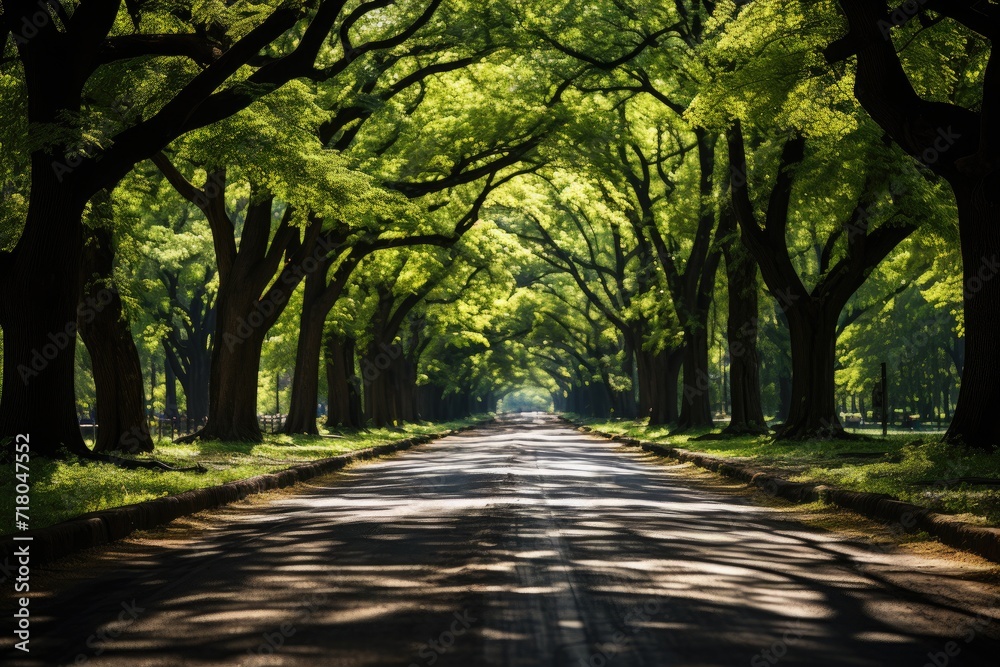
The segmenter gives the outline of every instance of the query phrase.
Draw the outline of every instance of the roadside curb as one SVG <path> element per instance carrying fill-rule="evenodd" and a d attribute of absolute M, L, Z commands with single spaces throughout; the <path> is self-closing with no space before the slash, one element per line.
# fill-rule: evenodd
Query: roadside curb
<path fill-rule="evenodd" d="M 438 434 L 418 435 L 401 440 L 295 466 L 282 470 L 215 486 L 200 488 L 135 504 L 87 513 L 51 526 L 19 534 L 18 537 L 31 537 L 30 541 L 14 541 L 12 535 L 5 536 L 0 551 L 0 560 L 16 563 L 15 550 L 30 544 L 31 566 L 44 565 L 66 556 L 123 539 L 135 531 L 155 528 L 180 517 L 233 503 L 252 495 L 289 486 L 340 470 L 350 463 L 386 455 L 479 427 L 490 421 L 485 421 Z"/>
<path fill-rule="evenodd" d="M 730 478 L 745 482 L 758 488 L 768 494 L 798 503 L 807 503 L 820 501 L 853 511 L 868 518 L 886 523 L 889 531 L 895 533 L 924 531 L 949 546 L 976 554 L 993 562 L 1000 563 L 1000 529 L 974 525 L 920 506 L 902 501 L 890 495 L 850 491 L 819 484 L 792 482 L 776 475 L 759 470 L 740 462 L 655 443 L 598 431 L 560 416 L 563 421 L 579 430 L 665 457 L 692 464 Z"/>

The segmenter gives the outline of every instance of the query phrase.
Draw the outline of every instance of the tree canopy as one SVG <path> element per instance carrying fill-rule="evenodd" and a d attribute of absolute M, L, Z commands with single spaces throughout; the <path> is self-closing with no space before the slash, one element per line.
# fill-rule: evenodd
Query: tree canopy
<path fill-rule="evenodd" d="M 877 421 L 880 408 L 902 424 L 916 418 L 942 426 L 947 441 L 991 449 L 1000 439 L 992 405 L 1000 396 L 1000 359 L 992 337 L 1000 296 L 1000 226 L 995 218 L 993 4 L 928 0 L 903 15 L 888 3 L 857 0 L 580 3 L 494 0 L 337 0 L 204 3 L 4 0 L 0 148 L 0 327 L 3 345 L 0 441 L 30 429 L 46 455 L 152 450 L 151 418 L 193 421 L 192 438 L 259 441 L 262 415 L 276 415 L 286 434 L 392 425 L 496 410 L 537 408 L 636 419 L 684 430 L 772 434 L 779 438 L 850 437 L 844 426 Z M 101 436 L 85 443 L 80 421 L 97 420 Z M 889 405 L 875 391 L 885 362 Z"/>

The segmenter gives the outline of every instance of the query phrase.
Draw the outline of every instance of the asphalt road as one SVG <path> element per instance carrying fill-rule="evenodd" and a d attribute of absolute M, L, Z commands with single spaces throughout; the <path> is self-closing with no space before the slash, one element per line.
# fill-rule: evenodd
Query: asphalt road
<path fill-rule="evenodd" d="M 114 667 L 220 665 L 615 667 L 819 665 L 944 667 L 1000 664 L 998 589 L 980 581 L 984 568 L 936 557 L 890 552 L 796 522 L 774 509 L 694 483 L 676 467 L 651 462 L 646 454 L 582 435 L 541 416 L 514 419 L 451 437 L 386 460 L 353 468 L 296 493 L 210 515 L 205 529 L 109 550 L 106 559 L 50 578 L 48 595 L 32 601 L 34 620 L 30 655 L 14 652 L 0 656 L 4 665 L 106 665 Z"/>

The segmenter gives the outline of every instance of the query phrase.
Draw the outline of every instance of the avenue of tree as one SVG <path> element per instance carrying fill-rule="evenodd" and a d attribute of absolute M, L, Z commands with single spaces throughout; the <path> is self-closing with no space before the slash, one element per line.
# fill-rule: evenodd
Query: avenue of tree
<path fill-rule="evenodd" d="M 1000 189 L 994 183 L 1000 79 L 990 43 L 1000 34 L 1000 5 L 972 0 L 924 0 L 899 6 L 871 0 L 627 0 L 599 3 L 484 0 L 143 1 L 2 0 L 0 211 L 0 441 L 9 452 L 15 435 L 27 432 L 38 455 L 95 457 L 155 450 L 150 417 L 178 418 L 197 427 L 188 438 L 260 441 L 262 414 L 280 414 L 288 435 L 450 419 L 485 411 L 541 407 L 600 417 L 636 418 L 682 431 L 711 429 L 789 439 L 846 437 L 845 420 L 873 420 L 873 388 L 886 362 L 890 413 L 947 425 L 946 441 L 987 450 L 1000 442 L 1000 352 L 994 342 L 1000 304 Z M 93 444 L 82 437 L 81 417 L 98 423 Z"/>

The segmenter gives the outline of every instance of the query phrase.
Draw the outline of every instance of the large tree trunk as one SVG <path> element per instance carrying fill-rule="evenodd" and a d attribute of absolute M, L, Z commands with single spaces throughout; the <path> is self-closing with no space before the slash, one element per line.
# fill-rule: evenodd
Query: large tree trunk
<path fill-rule="evenodd" d="M 194 423 L 202 423 L 208 415 L 209 405 L 209 395 L 211 372 L 211 362 L 214 351 L 207 349 L 192 354 L 190 358 L 190 367 L 188 379 L 188 384 L 184 387 L 187 404 L 187 416 Z"/>
<path fill-rule="evenodd" d="M 217 320 L 215 305 L 208 305 L 197 300 L 187 312 L 191 322 L 186 339 L 182 340 L 176 332 L 163 342 L 167 365 L 179 380 L 185 394 L 187 419 L 200 426 L 208 414 L 210 373 L 214 342 L 211 337 L 216 333 Z"/>
<path fill-rule="evenodd" d="M 418 410 L 422 419 L 432 421 L 439 421 L 443 419 L 443 407 L 444 403 L 443 394 L 443 389 L 438 386 L 430 384 L 421 386 L 417 389 Z"/>
<path fill-rule="evenodd" d="M 376 427 L 394 426 L 400 423 L 398 396 L 396 391 L 397 379 L 397 359 L 403 349 L 374 340 L 368 348 L 361 362 L 361 373 L 364 380 L 365 392 L 366 417 Z"/>
<path fill-rule="evenodd" d="M 674 350 L 664 350 L 654 353 L 643 350 L 637 357 L 641 406 L 640 416 L 648 416 L 650 426 L 658 426 L 676 424 L 678 420 L 678 392 L 677 383 L 683 355 L 683 348 Z"/>
<path fill-rule="evenodd" d="M 657 387 L 655 381 L 655 353 L 643 348 L 641 336 L 637 336 L 635 345 L 636 353 L 636 373 L 638 389 L 638 419 L 651 419 L 657 399 Z"/>
<path fill-rule="evenodd" d="M 110 284 L 115 253 L 111 234 L 105 230 L 97 229 L 92 231 L 83 251 L 83 289 L 80 308 L 79 333 L 90 354 L 97 397 L 98 437 L 94 448 L 95 452 L 119 451 L 133 453 L 153 451 L 153 445 L 145 412 L 141 365 L 131 332 L 124 317 L 119 292 Z M 104 307 L 94 309 L 92 317 L 87 311 L 87 303 L 105 303 Z"/>
<path fill-rule="evenodd" d="M 328 390 L 328 408 L 327 427 L 361 428 L 364 424 L 360 392 L 360 380 L 355 373 L 355 341 L 349 338 L 343 339 L 330 333 L 326 339 L 325 356 Z"/>
<path fill-rule="evenodd" d="M 983 449 L 1000 447 L 1000 421 L 996 416 L 996 407 L 1000 399 L 1000 348 L 997 344 L 997 330 L 1000 325 L 1000 203 L 995 188 L 981 187 L 955 188 L 959 214 L 963 262 L 965 323 L 965 361 L 958 399 L 955 406 L 953 419 L 945 437 L 949 441 Z"/>
<path fill-rule="evenodd" d="M 13 253 L 0 253 L 0 278 L 3 297 L 0 301 L 0 324 L 4 337 L 3 389 L 0 404 L 0 438 L 6 455 L 13 452 L 13 442 L 17 435 L 27 435 L 34 455 L 57 457 L 63 448 L 70 453 L 84 455 L 90 453 L 83 441 L 77 416 L 74 388 L 75 354 L 82 246 L 82 215 L 86 199 L 61 186 L 52 170 L 50 156 L 35 155 L 32 161 L 32 184 L 25 229 Z M 79 314 L 85 318 L 105 305 L 94 303 Z"/>
<path fill-rule="evenodd" d="M 684 355 L 684 348 L 680 347 L 671 351 L 667 358 L 666 369 L 664 378 L 665 386 L 665 404 L 666 412 L 664 418 L 663 425 L 677 424 L 679 420 L 679 408 L 680 398 L 679 387 Z"/>
<path fill-rule="evenodd" d="M 663 376 L 664 369 L 663 364 L 664 358 L 662 352 L 653 352 L 646 350 L 640 350 L 636 356 L 636 364 L 639 381 L 639 396 L 640 402 L 639 419 L 648 419 L 647 423 L 651 426 L 662 424 L 662 419 L 664 412 Z"/>
<path fill-rule="evenodd" d="M 165 415 L 172 420 L 177 418 L 179 413 L 176 387 L 177 379 L 172 364 L 165 362 Z"/>
<path fill-rule="evenodd" d="M 732 434 L 763 434 L 769 432 L 763 413 L 760 386 L 760 363 L 758 351 L 759 291 L 756 263 L 742 242 L 737 242 L 736 220 L 731 216 L 731 223 L 725 230 L 727 237 L 723 242 L 723 251 L 725 256 L 729 299 L 727 328 L 730 362 L 731 421 L 723 433 Z"/>
<path fill-rule="evenodd" d="M 326 287 L 326 270 L 317 270 L 307 275 L 305 282 L 305 291 L 301 313 L 291 396 L 291 404 L 282 432 L 290 434 L 298 433 L 318 436 L 317 415 L 319 375 L 319 360 L 323 342 L 323 334 L 326 315 L 325 308 L 314 306 Z"/>
<path fill-rule="evenodd" d="M 320 353 L 323 345 L 323 335 L 326 318 L 346 284 L 347 279 L 357 261 L 351 261 L 341 266 L 331 285 L 327 284 L 329 270 L 334 258 L 328 254 L 318 260 L 316 268 L 306 276 L 296 354 L 295 368 L 292 381 L 291 404 L 283 433 L 319 434 L 316 423 L 317 415 Z M 344 387 L 338 384 L 337 389 L 342 392 Z M 340 412 L 337 418 L 343 418 L 344 412 Z M 353 373 L 353 351 L 351 363 Z M 347 375 L 340 382 L 346 382 Z"/>
<path fill-rule="evenodd" d="M 638 416 L 638 404 L 636 398 L 637 392 L 634 384 L 635 372 L 635 350 L 631 342 L 626 341 L 625 350 L 625 357 L 622 367 L 622 373 L 629 381 L 629 388 L 616 393 L 617 404 L 616 417 L 628 419 L 634 419 Z"/>
<path fill-rule="evenodd" d="M 679 431 L 695 428 L 711 428 L 714 424 L 711 410 L 709 365 L 708 356 L 707 311 L 699 314 L 699 321 L 684 329 L 683 385 L 681 399 L 681 410 L 678 422 Z"/>
<path fill-rule="evenodd" d="M 312 318 L 305 311 L 302 316 L 297 347 L 294 376 L 289 411 L 282 432 L 291 434 L 296 433 L 312 435 L 318 435 L 317 416 L 319 373 L 319 359 L 322 346 L 324 321 L 320 318 Z"/>
<path fill-rule="evenodd" d="M 792 363 L 792 391 L 788 418 L 777 434 L 781 438 L 841 437 L 845 435 L 836 413 L 834 365 L 837 325 L 842 309 L 876 266 L 916 228 L 911 224 L 891 225 L 886 222 L 873 230 L 867 220 L 879 182 L 869 173 L 863 192 L 850 216 L 844 219 L 839 233 L 828 237 L 820 264 L 822 276 L 810 290 L 805 287 L 788 255 L 785 238 L 792 198 L 793 172 L 790 167 L 801 162 L 805 154 L 805 140 L 800 137 L 790 138 L 783 149 L 778 178 L 771 193 L 763 228 L 759 223 L 747 190 L 745 142 L 738 123 L 729 134 L 732 198 L 744 243 L 755 257 L 771 294 L 782 304 L 789 328 Z M 845 235 L 846 254 L 831 265 L 829 252 L 841 235 Z"/>
<path fill-rule="evenodd" d="M 180 366 L 180 362 L 164 344 L 167 362 L 166 366 L 174 376 L 178 378 L 184 392 L 186 403 L 186 417 L 194 424 L 201 424 L 208 415 L 209 403 L 209 392 L 212 352 L 206 345 L 204 349 L 193 349 L 188 351 L 186 372 Z"/>
<path fill-rule="evenodd" d="M 258 376 L 262 346 L 268 327 L 259 323 L 263 316 L 256 308 L 257 302 L 253 295 L 239 292 L 239 280 L 228 289 L 220 291 L 218 302 L 217 329 L 211 363 L 209 412 L 207 424 L 192 437 L 223 440 L 261 442 L 262 437 L 257 414 Z"/>
<path fill-rule="evenodd" d="M 844 433 L 836 411 L 835 390 L 835 361 L 836 327 L 841 307 L 810 308 L 803 305 L 789 309 L 786 313 L 789 325 L 792 361 L 792 382 L 791 399 L 788 419 L 778 433 L 778 438 L 793 439 L 819 437 L 839 437 Z"/>
<path fill-rule="evenodd" d="M 419 417 L 416 401 L 417 364 L 403 354 L 396 360 L 398 381 L 397 392 L 399 407 L 399 417 L 402 422 L 416 422 Z"/>

